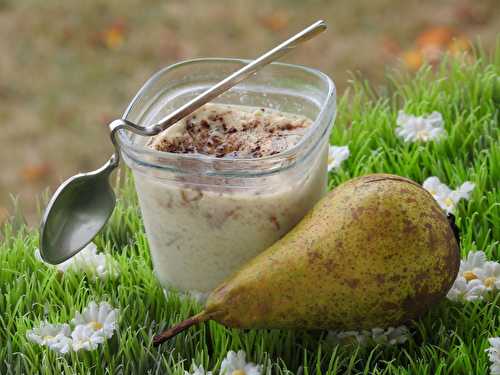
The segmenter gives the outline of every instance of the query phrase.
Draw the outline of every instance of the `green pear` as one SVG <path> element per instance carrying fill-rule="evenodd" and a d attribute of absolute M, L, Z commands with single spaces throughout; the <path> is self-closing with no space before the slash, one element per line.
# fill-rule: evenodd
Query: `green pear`
<path fill-rule="evenodd" d="M 207 320 L 214 320 L 228 327 L 250 328 L 351 329 L 394 326 L 418 317 L 444 297 L 456 278 L 459 267 L 459 245 L 448 219 L 431 195 L 416 182 L 396 175 L 373 174 L 353 179 L 337 187 L 326 196 L 285 236 L 249 262 L 211 293 L 202 312 L 155 337 L 154 342 L 158 344 L 194 324 Z"/>

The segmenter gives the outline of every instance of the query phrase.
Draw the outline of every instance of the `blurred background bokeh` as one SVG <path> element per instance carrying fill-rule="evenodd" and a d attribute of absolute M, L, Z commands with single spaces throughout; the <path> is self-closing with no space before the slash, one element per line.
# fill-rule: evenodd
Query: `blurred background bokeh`
<path fill-rule="evenodd" d="M 12 212 L 10 193 L 16 196 L 30 224 L 37 224 L 36 199 L 47 187 L 51 193 L 62 180 L 79 171 L 91 170 L 101 165 L 112 152 L 107 127 L 109 121 L 120 116 L 127 104 L 146 79 L 162 67 L 183 59 L 199 57 L 233 57 L 252 58 L 316 19 L 322 18 L 329 22 L 330 31 L 285 57 L 285 61 L 307 65 L 320 69 L 333 77 L 341 94 L 354 74 L 376 85 L 383 85 L 385 73 L 396 68 L 414 72 L 425 60 L 435 63 L 446 53 L 454 54 L 465 53 L 480 43 L 485 50 L 493 50 L 500 27 L 500 6 L 498 0 L 460 0 L 456 1 L 390 0 L 270 0 L 262 1 L 240 0 L 209 1 L 197 0 L 100 0 L 72 1 L 0 0 L 0 162 L 0 223 Z"/>

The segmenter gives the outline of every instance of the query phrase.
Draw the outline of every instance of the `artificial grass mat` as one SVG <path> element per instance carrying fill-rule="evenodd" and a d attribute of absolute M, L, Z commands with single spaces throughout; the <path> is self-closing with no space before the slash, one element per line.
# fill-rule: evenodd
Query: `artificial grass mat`
<path fill-rule="evenodd" d="M 146 240 L 131 180 L 121 182 L 118 205 L 106 229 L 95 241 L 101 251 L 112 253 L 120 266 L 120 277 L 104 281 L 88 279 L 85 275 L 68 272 L 63 275 L 35 260 L 34 250 L 38 245 L 37 231 L 12 223 L 4 226 L 0 252 L 0 374 L 70 373 L 91 374 L 182 374 L 194 361 L 208 369 L 217 371 L 228 350 L 245 349 L 248 360 L 265 365 L 265 373 L 286 374 L 479 374 L 488 372 L 489 363 L 486 352 L 489 337 L 500 336 L 500 298 L 463 304 L 444 300 L 417 321 L 407 324 L 412 334 L 407 343 L 397 346 L 338 346 L 326 339 L 327 333 L 319 331 L 247 330 L 228 329 L 213 322 L 189 330 L 158 348 L 152 346 L 151 338 L 154 334 L 201 309 L 194 301 L 182 299 L 175 293 L 165 295 L 154 277 Z M 331 137 L 332 145 L 349 145 L 351 156 L 340 168 L 330 174 L 330 188 L 353 177 L 374 172 L 394 173 L 421 182 L 429 176 L 436 176 L 453 188 L 468 180 L 476 184 L 470 200 L 460 202 L 456 215 L 461 234 L 461 256 L 472 250 L 484 250 L 489 259 L 500 261 L 500 131 L 498 122 L 500 98 L 500 47 L 492 54 L 476 53 L 475 57 L 448 60 L 435 70 L 425 67 L 415 77 L 392 73 L 384 87 L 376 91 L 363 82 L 355 81 L 349 92 L 339 99 L 337 119 Z M 67 322 L 91 300 L 106 300 L 120 310 L 119 330 L 111 339 L 91 352 L 82 351 L 61 355 L 28 341 L 24 333 L 42 321 Z M 405 143 L 394 133 L 397 112 L 401 109 L 417 115 L 438 111 L 442 113 L 448 135 L 441 142 Z"/>

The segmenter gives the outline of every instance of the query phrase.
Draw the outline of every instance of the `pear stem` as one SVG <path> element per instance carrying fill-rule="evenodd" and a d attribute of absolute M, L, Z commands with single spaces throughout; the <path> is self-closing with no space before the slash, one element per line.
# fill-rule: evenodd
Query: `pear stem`
<path fill-rule="evenodd" d="M 159 334 L 153 337 L 153 345 L 157 346 L 168 340 L 176 335 L 192 326 L 200 323 L 209 319 L 209 316 L 203 311 L 165 330 Z"/>

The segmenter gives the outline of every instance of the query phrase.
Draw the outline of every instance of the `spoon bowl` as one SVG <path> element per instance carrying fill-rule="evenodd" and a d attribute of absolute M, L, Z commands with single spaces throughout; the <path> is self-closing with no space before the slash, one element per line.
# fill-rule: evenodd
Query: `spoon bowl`
<path fill-rule="evenodd" d="M 106 223 L 114 210 L 116 198 L 109 182 L 109 175 L 114 168 L 111 159 L 107 164 L 95 171 L 76 175 L 65 181 L 57 190 L 48 205 L 42 221 L 40 244 L 42 258 L 47 262 L 53 264 L 59 264 L 75 255 L 95 237 Z"/>

